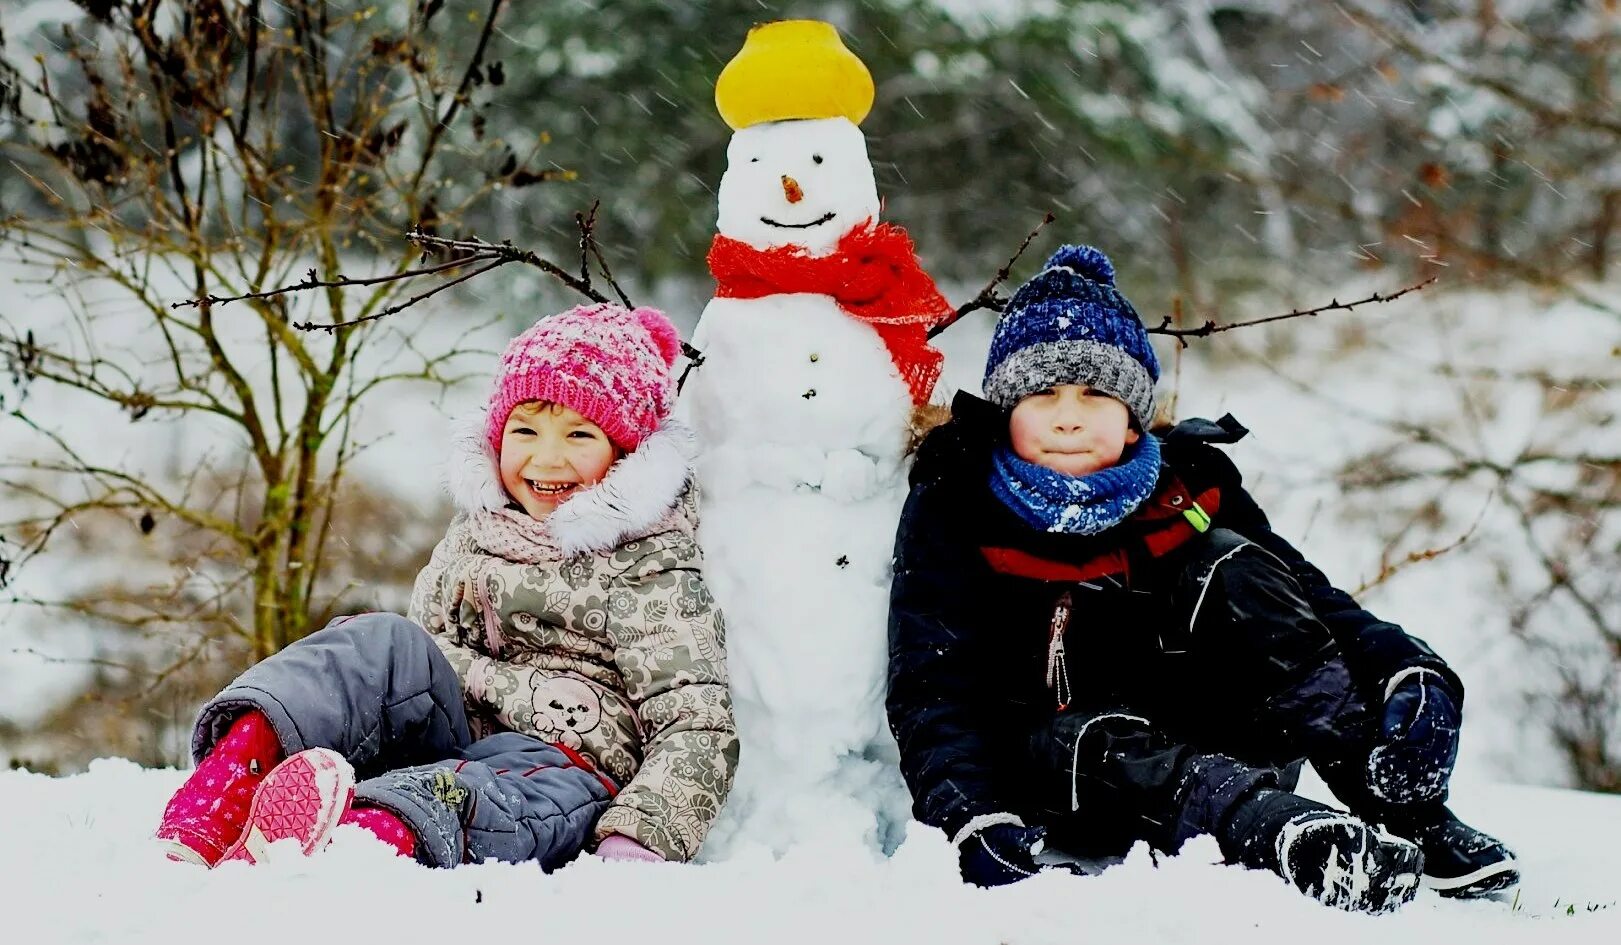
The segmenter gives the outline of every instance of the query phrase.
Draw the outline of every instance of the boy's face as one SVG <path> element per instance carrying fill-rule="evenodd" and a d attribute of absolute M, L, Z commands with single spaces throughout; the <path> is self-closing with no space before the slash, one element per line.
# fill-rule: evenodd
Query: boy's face
<path fill-rule="evenodd" d="M 1011 445 L 1016 455 L 1025 460 L 1067 475 L 1082 476 L 1110 467 L 1118 463 L 1126 447 L 1137 442 L 1140 435 L 1131 425 L 1129 410 L 1121 401 L 1085 386 L 1065 384 L 1033 393 L 1020 400 L 1010 416 Z"/>
<path fill-rule="evenodd" d="M 543 520 L 563 502 L 601 480 L 620 454 L 599 426 L 564 405 L 527 402 L 514 407 L 503 430 L 499 460 L 500 479 L 506 490 L 534 520 Z"/>

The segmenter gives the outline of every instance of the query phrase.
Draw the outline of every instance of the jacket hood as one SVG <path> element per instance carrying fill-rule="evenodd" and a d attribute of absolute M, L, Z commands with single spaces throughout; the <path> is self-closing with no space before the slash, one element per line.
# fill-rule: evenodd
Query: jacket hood
<path fill-rule="evenodd" d="M 694 433 L 679 421 L 668 420 L 634 450 L 615 463 L 600 482 L 562 504 L 544 521 L 547 529 L 566 555 L 604 551 L 663 529 L 671 512 L 679 507 L 689 511 L 693 504 L 681 500 L 691 492 L 697 445 Z M 455 507 L 464 514 L 499 511 L 514 503 L 500 481 L 499 460 L 485 438 L 485 413 L 477 410 L 454 423 L 452 455 L 447 470 L 447 487 Z"/>

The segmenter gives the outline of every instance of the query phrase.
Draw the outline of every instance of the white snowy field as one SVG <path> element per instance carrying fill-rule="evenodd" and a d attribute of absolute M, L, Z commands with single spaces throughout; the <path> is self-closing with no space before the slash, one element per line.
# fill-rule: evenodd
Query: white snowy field
<path fill-rule="evenodd" d="M 0 773 L 0 905 L 8 941 L 36 943 L 245 943 L 301 941 L 443 942 L 485 936 L 524 942 L 793 943 L 929 942 L 933 945 L 1226 942 L 1328 945 L 1377 939 L 1384 945 L 1617 942 L 1621 930 L 1621 798 L 1526 787 L 1464 786 L 1454 806 L 1462 815 L 1494 830 L 1517 848 L 1527 875 L 1517 901 L 1452 902 L 1428 892 L 1396 915 L 1373 917 L 1341 913 L 1308 900 L 1268 874 L 1217 865 L 1213 840 L 1197 839 L 1179 856 L 1154 863 L 1144 850 L 1098 876 L 1045 875 L 1012 887 L 986 891 L 959 884 L 952 851 L 940 832 L 915 826 L 894 858 L 884 861 L 865 851 L 799 848 L 774 863 L 763 854 L 702 866 L 607 863 L 588 857 L 548 876 L 532 866 L 493 864 L 438 871 L 413 865 L 355 828 L 342 828 L 325 854 L 209 871 L 167 861 L 145 841 L 167 797 L 184 775 L 107 758 L 84 774 L 56 779 L 24 772 Z"/>

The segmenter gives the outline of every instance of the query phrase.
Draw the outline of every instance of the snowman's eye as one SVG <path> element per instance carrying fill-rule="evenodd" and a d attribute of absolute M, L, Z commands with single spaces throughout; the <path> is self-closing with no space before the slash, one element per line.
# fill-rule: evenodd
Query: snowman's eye
<path fill-rule="evenodd" d="M 818 154 L 814 154 L 812 157 L 813 162 L 818 165 L 823 164 L 823 157 Z"/>
<path fill-rule="evenodd" d="M 750 163 L 758 163 L 760 159 L 757 157 L 754 157 L 750 158 Z"/>

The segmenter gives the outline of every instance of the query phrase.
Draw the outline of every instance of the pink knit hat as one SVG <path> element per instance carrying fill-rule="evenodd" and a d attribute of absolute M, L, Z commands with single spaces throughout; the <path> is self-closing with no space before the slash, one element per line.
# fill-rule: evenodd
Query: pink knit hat
<path fill-rule="evenodd" d="M 628 452 L 661 426 L 673 408 L 677 386 L 670 370 L 682 350 L 678 331 L 662 312 L 645 306 L 631 310 L 609 303 L 582 305 L 542 319 L 510 342 L 503 354 L 489 404 L 486 433 L 490 447 L 498 453 L 504 428 L 514 406 L 527 401 L 548 401 L 566 405 L 602 428 L 611 441 Z"/>

